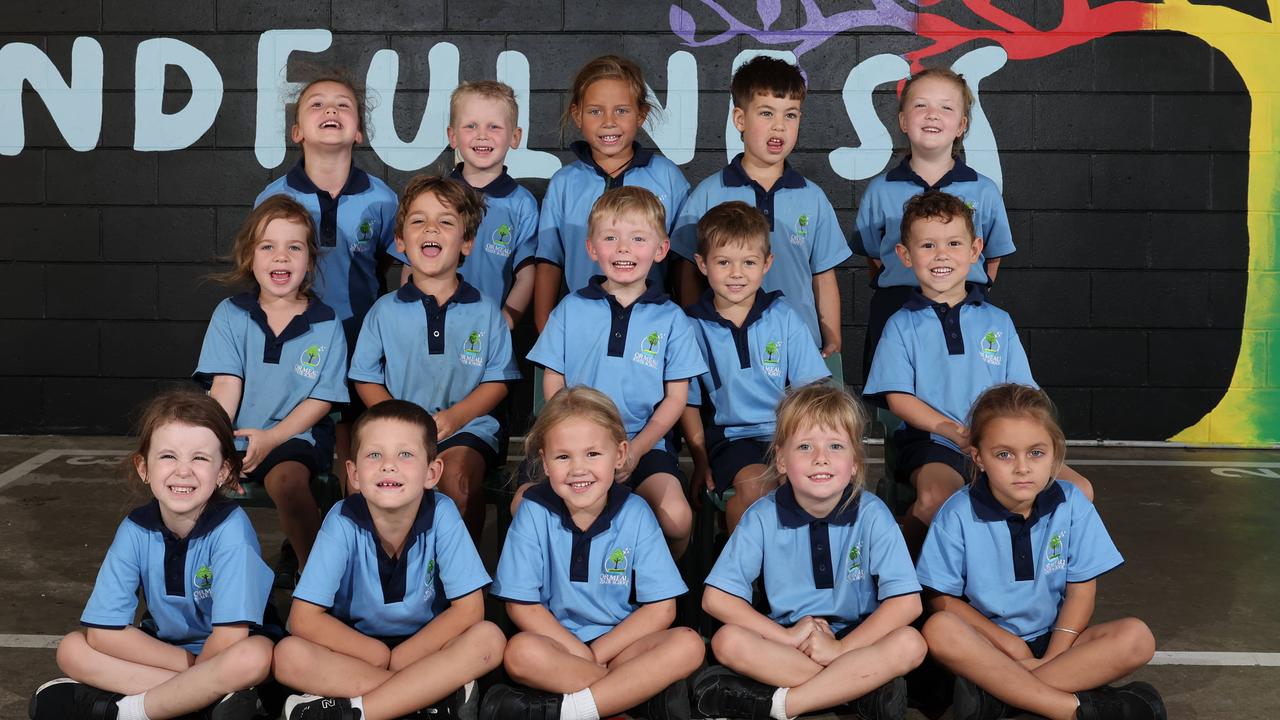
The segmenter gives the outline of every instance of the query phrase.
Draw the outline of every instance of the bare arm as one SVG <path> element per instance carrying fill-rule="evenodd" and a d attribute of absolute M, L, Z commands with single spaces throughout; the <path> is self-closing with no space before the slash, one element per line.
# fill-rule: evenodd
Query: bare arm
<path fill-rule="evenodd" d="M 217 654 L 234 644 L 249 637 L 248 624 L 235 624 L 237 625 L 215 626 L 206 641 L 199 656 L 195 659 L 195 663 L 199 664 L 217 656 Z"/>
<path fill-rule="evenodd" d="M 1065 597 L 1054 624 L 1053 628 L 1064 628 L 1079 633 L 1083 632 L 1089 625 L 1095 607 L 1096 597 L 1096 579 L 1080 583 L 1067 583 Z M 1043 661 L 1050 660 L 1071 648 L 1078 636 L 1069 632 L 1053 631 Z"/>
<path fill-rule="evenodd" d="M 693 475 L 690 485 L 690 495 L 696 498 L 700 495 L 698 491 L 702 486 L 710 490 L 714 489 L 714 481 L 710 471 L 709 460 L 705 439 L 705 429 L 703 425 L 699 408 L 686 405 L 681 416 L 680 423 L 683 434 L 694 465 Z"/>
<path fill-rule="evenodd" d="M 961 598 L 927 591 L 929 608 L 934 611 L 946 611 L 957 615 L 1013 660 L 1031 659 L 1031 651 L 1021 638 L 1003 629 L 987 618 Z"/>
<path fill-rule="evenodd" d="M 473 625 L 480 623 L 484 618 L 484 603 L 482 591 L 478 589 L 452 601 L 447 609 L 428 623 L 420 630 L 392 651 L 388 670 L 397 672 L 412 663 L 440 650 L 445 644 L 459 636 Z"/>
<path fill-rule="evenodd" d="M 993 258 L 987 260 L 985 264 L 985 270 L 990 282 L 994 283 L 1000 266 L 1001 258 Z"/>
<path fill-rule="evenodd" d="M 840 641 L 843 652 L 869 646 L 890 633 L 911 623 L 921 614 L 922 605 L 919 593 L 911 593 L 887 599 L 879 605 L 875 611 Z"/>
<path fill-rule="evenodd" d="M 813 275 L 812 283 L 822 342 L 821 354 L 825 358 L 840 351 L 842 343 L 840 320 L 840 302 L 838 285 L 835 268 Z"/>
<path fill-rule="evenodd" d="M 769 640 L 795 648 L 817 627 L 811 618 L 805 618 L 790 629 L 786 628 L 760 613 L 742 598 L 709 585 L 704 588 L 702 609 L 725 624 L 733 624 L 754 632 Z"/>
<path fill-rule="evenodd" d="M 566 386 L 564 375 L 552 370 L 544 368 L 543 379 L 543 394 L 544 400 L 549 400 L 557 393 Z"/>
<path fill-rule="evenodd" d="M 227 413 L 228 417 L 234 422 L 243 393 L 243 379 L 233 375 L 215 375 L 212 381 L 209 393 Z"/>
<path fill-rule="evenodd" d="M 890 411 L 916 429 L 941 435 L 948 438 L 963 450 L 969 447 L 968 429 L 939 412 L 915 396 L 908 393 L 892 392 L 887 394 L 886 399 Z"/>
<path fill-rule="evenodd" d="M 632 460 L 637 460 L 654 447 L 675 425 L 680 419 L 686 406 L 688 397 L 688 379 L 668 381 L 664 383 L 665 395 L 646 424 L 630 443 L 629 454 Z"/>
<path fill-rule="evenodd" d="M 377 383 L 355 382 L 355 389 L 362 403 L 367 407 L 371 407 L 387 400 L 393 399 L 391 395 L 385 386 Z"/>
<path fill-rule="evenodd" d="M 449 437 L 477 417 L 489 413 L 507 396 L 508 388 L 504 382 L 483 382 L 476 386 L 469 394 L 456 404 L 436 414 L 435 418 L 440 439 Z"/>
<path fill-rule="evenodd" d="M 387 668 L 391 658 L 391 651 L 384 643 L 359 632 L 337 619 L 325 608 L 296 598 L 291 607 L 289 622 L 290 633 L 336 652 L 357 658 L 377 668 Z"/>
<path fill-rule="evenodd" d="M 86 637 L 88 644 L 94 649 L 114 657 L 146 666 L 161 668 L 181 673 L 191 667 L 197 661 L 194 656 L 181 647 L 170 644 L 146 634 L 138 628 L 130 626 L 120 629 L 87 628 Z"/>
<path fill-rule="evenodd" d="M 675 599 L 667 599 L 659 602 L 644 604 L 611 630 L 592 642 L 591 647 L 597 663 L 606 665 L 625 649 L 644 637 L 669 628 L 675 618 Z"/>
<path fill-rule="evenodd" d="M 873 277 L 879 274 L 883 268 L 883 263 L 877 258 L 868 256 L 866 259 L 868 267 Z"/>
<path fill-rule="evenodd" d="M 508 602 L 506 606 L 509 619 L 521 630 L 550 638 L 557 642 L 574 655 L 595 663 L 595 655 L 591 649 L 563 626 L 542 604 L 527 604 Z"/>
<path fill-rule="evenodd" d="M 513 280 L 513 284 L 507 296 L 503 311 L 509 328 L 514 328 L 527 310 L 533 295 L 535 283 L 535 263 L 526 263 L 516 271 Z"/>
<path fill-rule="evenodd" d="M 549 263 L 536 263 L 534 285 L 533 289 L 534 321 L 538 333 L 542 332 L 552 311 L 557 303 L 559 296 L 560 287 L 563 277 L 563 271 L 559 266 Z"/>

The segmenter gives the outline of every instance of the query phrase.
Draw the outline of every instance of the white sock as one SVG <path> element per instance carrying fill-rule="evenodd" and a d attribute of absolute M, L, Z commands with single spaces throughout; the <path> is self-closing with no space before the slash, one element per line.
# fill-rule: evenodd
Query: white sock
<path fill-rule="evenodd" d="M 600 720 L 593 696 L 589 688 L 580 691 L 563 695 L 560 720 Z"/>
<path fill-rule="evenodd" d="M 785 706 L 786 702 L 786 698 L 789 688 L 783 687 L 779 687 L 773 695 L 771 703 L 770 717 L 776 720 L 793 720 L 787 715 Z"/>
<path fill-rule="evenodd" d="M 130 695 L 123 698 L 117 702 L 117 720 L 151 720 L 144 709 L 144 701 L 145 693 Z"/>
<path fill-rule="evenodd" d="M 364 714 L 363 701 L 363 696 L 359 696 L 348 699 L 352 708 L 357 709 L 361 711 L 362 715 Z"/>

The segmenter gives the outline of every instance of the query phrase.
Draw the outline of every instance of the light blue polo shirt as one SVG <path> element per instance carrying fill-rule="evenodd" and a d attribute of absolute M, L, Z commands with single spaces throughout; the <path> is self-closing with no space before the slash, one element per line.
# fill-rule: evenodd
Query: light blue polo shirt
<path fill-rule="evenodd" d="M 520 378 L 512 353 L 510 331 L 498 307 L 463 279 L 452 297 L 440 306 L 411 282 L 379 299 L 366 317 L 351 363 L 349 376 L 352 381 L 382 384 L 394 398 L 415 402 L 433 415 L 462 401 L 482 382 L 508 382 Z M 481 415 L 456 431 L 477 435 L 496 451 L 499 423 L 492 415 Z"/>
<path fill-rule="evenodd" d="M 967 281 L 988 285 L 990 281 L 985 271 L 986 261 L 1012 254 L 1015 250 L 1008 218 L 1000 190 L 993 181 L 970 168 L 957 158 L 953 167 L 932 187 L 911 169 L 909 154 L 898 166 L 872 179 L 864 193 L 856 215 L 856 230 L 851 245 L 857 254 L 878 259 L 884 268 L 875 279 L 875 287 L 905 286 L 918 287 L 918 282 L 912 270 L 904 266 L 894 248 L 900 241 L 903 207 L 909 199 L 928 190 L 940 190 L 963 199 L 974 212 L 975 233 L 983 239 L 983 250 L 977 262 L 970 267 Z"/>
<path fill-rule="evenodd" d="M 1001 383 L 1015 383 L 1036 387 L 1025 352 L 1009 314 L 987 302 L 980 286 L 969 284 L 966 298 L 954 307 L 929 301 L 917 291 L 887 322 L 876 351 L 864 390 L 864 396 L 886 408 L 885 394 L 898 392 L 914 395 L 932 408 L 961 425 L 967 425 L 970 407 L 986 389 Z M 933 441 L 958 451 L 954 443 L 940 435 L 930 433 Z"/>
<path fill-rule="evenodd" d="M 546 482 L 531 487 L 515 514 L 502 550 L 491 595 L 502 600 L 524 604 L 543 604 L 568 631 L 587 644 L 610 631 L 641 606 L 673 598 L 688 592 L 653 513 L 645 502 L 623 485 L 615 484 L 609 489 L 605 509 L 586 531 L 576 528 L 563 501 Z"/>
<path fill-rule="evenodd" d="M 653 283 L 631 306 L 623 307 L 601 286 L 604 276 L 595 276 L 587 287 L 565 297 L 550 315 L 548 322 L 528 356 L 530 361 L 563 375 L 567 386 L 588 385 L 606 394 L 619 408 L 629 439 L 640 432 L 649 421 L 656 407 L 666 397 L 665 382 L 694 378 L 708 370 L 698 347 L 692 321 Z M 665 438 L 654 449 L 667 449 Z"/>
<path fill-rule="evenodd" d="M 332 615 L 368 637 L 401 638 L 417 633 L 454 601 L 491 583 L 454 503 L 443 494 L 430 489 L 424 493 L 413 525 L 398 558 L 389 558 L 379 538 L 365 497 L 357 493 L 336 504 L 325 517 L 301 578 L 293 597 L 329 609 Z"/>
<path fill-rule="evenodd" d="M 368 174 L 353 164 L 346 183 L 336 199 L 316 186 L 305 173 L 304 160 L 300 159 L 288 174 L 273 181 L 256 197 L 255 207 L 273 194 L 289 195 L 307 208 L 316 224 L 319 253 L 314 290 L 320 299 L 334 309 L 345 330 L 348 346 L 352 346 L 365 315 L 378 296 L 380 284 L 377 274 L 378 255 L 387 254 L 405 263 L 405 256 L 396 250 L 394 234 L 398 195 L 381 180 Z"/>
<path fill-rule="evenodd" d="M 459 268 L 459 273 L 485 297 L 503 304 L 513 284 L 515 271 L 533 259 L 539 215 L 538 205 L 532 194 L 508 175 L 504 166 L 502 174 L 483 188 L 473 188 L 484 195 L 486 209 L 471 251 Z M 458 164 L 449 176 L 453 179 L 468 185 L 462 174 L 462 164 Z"/>
<path fill-rule="evenodd" d="M 186 538 L 178 539 L 164 525 L 157 500 L 133 510 L 121 523 L 100 568 L 91 595 L 81 617 L 82 626 L 118 630 L 133 624 L 141 586 L 148 611 L 156 622 L 158 638 L 198 655 L 215 626 L 240 624 L 261 625 L 275 575 L 261 558 L 257 537 L 246 513 L 232 502 L 210 502 Z"/>
<path fill-rule="evenodd" d="M 1087 582 L 1124 564 L 1092 503 L 1070 483 L 1056 479 L 1036 497 L 1029 518 L 1008 511 L 992 495 L 985 474 L 953 495 L 941 506 L 930 527 L 917 566 L 919 583 L 940 593 L 963 598 L 989 620 L 1027 641 L 1051 631 L 1065 596 L 1067 583 Z"/>
<path fill-rule="evenodd" d="M 770 240 L 774 261 L 762 284 L 765 291 L 781 290 L 804 320 L 816 345 L 822 345 L 813 289 L 813 276 L 834 268 L 850 257 L 851 253 L 827 196 L 819 186 L 807 180 L 787 162 L 781 177 L 767 191 L 748 176 L 742 165 L 741 153 L 721 171 L 705 179 L 691 192 L 680 212 L 672 238 L 672 250 L 693 263 L 697 247 L 697 224 L 710 208 L 729 201 L 742 201 L 759 209 L 770 222 Z"/>
<path fill-rule="evenodd" d="M 829 377 L 830 373 L 818 349 L 814 346 L 804 321 L 785 299 L 781 291 L 766 292 L 758 289 L 754 303 L 741 328 L 722 317 L 714 306 L 714 294 L 708 289 L 698 302 L 686 309 L 696 328 L 695 337 L 709 367 L 708 371 L 691 384 L 689 405 L 704 405 L 704 416 L 713 418 L 705 429 L 709 448 L 722 439 L 734 440 L 746 438 L 771 439 L 775 430 L 777 406 L 788 386 L 801 386 Z"/>
<path fill-rule="evenodd" d="M 240 377 L 244 383 L 234 424 L 236 428 L 270 429 L 283 420 L 307 398 L 334 403 L 349 402 L 347 383 L 347 350 L 344 332 L 332 308 L 313 298 L 305 312 L 294 317 L 278 337 L 273 332 L 255 294 L 244 293 L 222 301 L 215 310 L 205 335 L 195 376 L 208 385 L 217 374 Z M 314 445 L 313 431 L 309 428 L 293 437 Z M 237 450 L 246 450 L 247 438 L 236 438 Z"/>
<path fill-rule="evenodd" d="M 651 191 L 662 203 L 666 211 L 666 233 L 671 234 L 676 214 L 689 192 L 689 185 L 678 166 L 671 161 L 633 142 L 634 157 L 622 174 L 611 178 L 592 159 L 589 145 L 583 141 L 576 141 L 570 146 L 578 160 L 563 167 L 552 176 L 543 200 L 539 223 L 536 256 L 537 260 L 554 264 L 563 268 L 565 285 L 570 293 L 586 287 L 591 277 L 600 273 L 600 267 L 587 255 L 586 246 L 588 219 L 594 202 L 608 189 L 625 186 L 639 186 Z M 650 281 L 660 285 L 662 279 L 662 266 L 656 262 L 649 275 Z"/>
<path fill-rule="evenodd" d="M 826 618 L 834 633 L 859 624 L 889 598 L 921 592 L 901 531 L 886 505 L 872 493 L 862 492 L 845 506 L 854 489 L 848 486 L 838 506 L 825 518 L 814 518 L 798 504 L 791 484 L 786 483 L 748 507 L 706 580 L 706 584 L 751 602 L 753 582 L 762 575 L 771 619 L 788 628 L 806 616 Z"/>

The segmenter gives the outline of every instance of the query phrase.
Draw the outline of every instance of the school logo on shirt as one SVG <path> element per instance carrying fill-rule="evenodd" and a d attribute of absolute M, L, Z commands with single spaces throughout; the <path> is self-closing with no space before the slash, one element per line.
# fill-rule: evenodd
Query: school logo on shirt
<path fill-rule="evenodd" d="M 483 361 L 480 356 L 483 349 L 483 340 L 484 332 L 479 330 L 473 330 L 467 336 L 462 348 L 459 359 L 462 364 L 478 367 L 483 366 Z"/>
<path fill-rule="evenodd" d="M 361 221 L 357 227 L 351 247 L 356 252 L 367 252 L 371 246 L 372 241 L 377 232 L 378 224 L 376 219 L 365 217 Z"/>
<path fill-rule="evenodd" d="M 657 369 L 658 365 L 657 361 L 657 357 L 661 350 L 661 344 L 664 338 L 664 334 L 656 331 L 647 334 L 642 340 L 640 350 L 633 355 L 633 361 L 644 366 Z"/>
<path fill-rule="evenodd" d="M 790 241 L 793 245 L 802 246 L 806 243 L 809 230 L 810 220 L 808 214 L 801 214 L 798 218 L 796 223 L 790 236 Z"/>
<path fill-rule="evenodd" d="M 294 369 L 295 373 L 307 379 L 314 380 L 319 377 L 318 368 L 321 362 L 322 355 L 328 346 L 317 345 L 313 344 L 308 346 L 301 354 L 297 363 Z"/>
<path fill-rule="evenodd" d="M 781 342 L 777 340 L 768 340 L 763 347 L 762 367 L 765 374 L 772 377 L 776 377 L 781 375 L 781 370 L 779 366 L 780 358 Z"/>
<path fill-rule="evenodd" d="M 598 582 L 603 585 L 629 585 L 629 561 L 631 553 L 631 548 L 619 548 L 612 549 L 605 557 L 603 571 Z"/>
<path fill-rule="evenodd" d="M 512 239 L 513 231 L 512 227 L 508 223 L 504 223 L 495 229 L 490 238 L 485 245 L 485 251 L 491 254 L 503 257 L 508 257 L 511 252 L 509 245 Z"/>
<path fill-rule="evenodd" d="M 211 596 L 213 581 L 213 573 L 210 567 L 206 565 L 201 565 L 197 570 L 193 578 L 194 591 L 193 594 L 193 599 L 198 600 L 202 600 Z"/>
<path fill-rule="evenodd" d="M 430 601 L 433 597 L 435 593 L 435 587 L 436 565 L 434 559 L 429 559 L 427 563 L 424 575 L 424 599 Z"/>
<path fill-rule="evenodd" d="M 1045 555 L 1044 574 L 1064 570 L 1066 566 L 1066 542 L 1067 530 L 1053 532 L 1048 541 Z"/>
<path fill-rule="evenodd" d="M 864 574 L 861 563 L 861 542 L 853 545 L 849 551 L 846 578 L 846 582 L 853 582 L 863 580 Z"/>
<path fill-rule="evenodd" d="M 1001 331 L 991 330 L 983 335 L 980 340 L 980 356 L 985 363 L 994 366 L 999 366 L 1003 363 L 1000 354 L 1000 339 L 1002 335 Z"/>

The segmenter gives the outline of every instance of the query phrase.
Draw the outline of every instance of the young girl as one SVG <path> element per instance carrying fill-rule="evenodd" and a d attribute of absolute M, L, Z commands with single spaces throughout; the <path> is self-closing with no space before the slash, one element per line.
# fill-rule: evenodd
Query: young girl
<path fill-rule="evenodd" d="M 635 142 L 636 135 L 650 113 L 649 93 L 640 68 L 632 60 L 607 54 L 590 61 L 576 75 L 572 83 L 570 105 L 562 120 L 562 125 L 571 119 L 585 140 L 574 142 L 571 148 L 578 159 L 555 173 L 548 186 L 539 220 L 534 291 L 535 326 L 540 333 L 560 296 L 562 280 L 570 293 L 582 289 L 600 269 L 587 253 L 585 245 L 588 215 L 596 199 L 606 190 L 628 184 L 643 187 L 654 193 L 665 206 L 668 235 L 673 228 L 676 213 L 689 191 L 688 183 L 677 165 Z M 661 281 L 661 266 L 657 264 L 649 277 Z"/>
<path fill-rule="evenodd" d="M 974 210 L 975 233 L 983 240 L 982 253 L 970 269 L 967 280 L 987 286 L 994 282 L 1001 258 L 1015 250 L 1001 192 L 994 182 L 967 166 L 960 157 L 974 99 L 962 76 L 948 69 L 932 68 L 918 73 L 905 82 L 899 101 L 899 125 L 908 140 L 910 153 L 895 167 L 871 180 L 858 208 L 852 250 L 868 259 L 873 290 L 864 349 L 863 378 L 868 374 L 874 352 L 888 318 L 901 307 L 918 284 L 911 270 L 904 266 L 894 250 L 901 236 L 902 209 L 906 199 L 935 188 L 963 198 Z"/>
<path fill-rule="evenodd" d="M 1165 718 L 1165 709 L 1159 694 L 1148 683 L 1134 682 L 1116 689 L 1104 686 L 1144 666 L 1154 654 L 1154 636 L 1143 622 L 1132 617 L 1090 626 L 1096 598 L 1096 578 L 1123 563 L 1094 506 L 1072 484 L 1054 478 L 1064 459 L 1065 441 L 1050 401 L 1041 390 L 1009 383 L 990 388 L 975 402 L 969 422 L 972 455 L 980 473 L 972 484 L 953 495 L 936 514 L 917 566 L 920 583 L 929 590 L 928 604 L 934 612 L 923 629 L 932 656 L 957 675 L 953 717 L 962 720 L 1003 717 L 1007 704 L 1051 719 L 1088 718 Z"/>
<path fill-rule="evenodd" d="M 326 465 L 333 446 L 317 442 L 315 426 L 325 420 L 334 403 L 347 403 L 347 352 L 342 326 L 332 309 L 311 295 L 317 252 L 314 227 L 307 209 L 284 194 L 264 199 L 251 213 L 237 233 L 233 249 L 234 268 L 220 278 L 231 284 L 249 286 L 253 290 L 224 300 L 215 310 L 206 333 L 195 376 L 208 384 L 210 394 L 234 420 L 237 449 L 244 454 L 242 474 L 246 481 L 262 483 L 277 508 L 283 530 L 303 566 L 320 527 L 320 514 L 310 490 L 312 476 Z"/>
<path fill-rule="evenodd" d="M 772 474 L 786 482 L 747 509 L 707 579 L 702 609 L 725 624 L 712 638 L 712 650 L 722 666 L 710 666 L 695 678 L 691 703 L 701 717 L 736 717 L 781 720 L 856 700 L 857 713 L 871 720 L 902 718 L 906 711 L 906 686 L 902 676 L 922 663 L 926 649 L 920 634 L 908 625 L 921 614 L 920 590 L 901 534 L 887 507 L 876 496 L 861 491 L 863 414 L 856 400 L 844 391 L 824 384 L 807 386 L 788 394 L 780 404 L 772 449 Z M 752 607 L 752 586 L 760 576 L 770 615 L 765 616 Z"/>
<path fill-rule="evenodd" d="M 155 500 L 132 511 L 121 524 L 102 564 L 81 621 L 85 628 L 65 635 L 57 650 L 57 666 L 70 677 L 44 684 L 33 696 L 28 714 L 35 720 L 159 720 L 183 716 L 213 705 L 209 716 L 218 720 L 251 719 L 262 709 L 253 687 L 267 677 L 272 657 L 271 640 L 250 634 L 250 628 L 261 623 L 271 587 L 272 573 L 262 561 L 255 533 L 245 512 L 222 497 L 223 488 L 235 489 L 241 464 L 226 414 L 212 398 L 190 391 L 172 391 L 154 398 L 142 414 L 139 449 L 130 457 L 132 479 L 148 487 Z M 139 586 L 156 626 L 153 634 L 133 625 Z"/>
<path fill-rule="evenodd" d="M 507 613 L 520 631 L 508 643 L 503 663 L 511 678 L 528 687 L 495 686 L 485 695 L 479 716 L 486 720 L 591 719 L 612 716 L 642 704 L 638 714 L 654 720 L 690 717 L 685 679 L 701 664 L 705 651 L 699 635 L 687 628 L 670 628 L 675 616 L 675 598 L 687 591 L 674 564 L 657 521 L 646 503 L 613 479 L 628 457 L 626 435 L 618 410 L 605 395 L 584 385 L 564 389 L 550 399 L 525 439 L 530 459 L 545 473 L 546 481 L 528 490 L 515 516 L 500 559 L 491 595 L 506 600 Z"/>

